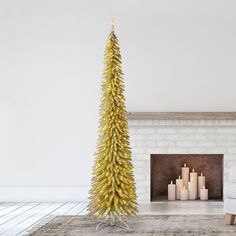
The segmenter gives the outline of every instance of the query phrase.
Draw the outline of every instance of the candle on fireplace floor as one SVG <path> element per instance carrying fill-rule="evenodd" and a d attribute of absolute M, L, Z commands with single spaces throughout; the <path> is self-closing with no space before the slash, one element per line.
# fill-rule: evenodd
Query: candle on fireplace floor
<path fill-rule="evenodd" d="M 193 180 L 190 180 L 188 183 L 188 199 L 191 200 L 195 200 L 196 198 L 196 194 L 195 185 Z"/>
<path fill-rule="evenodd" d="M 176 199 L 179 200 L 181 199 L 181 191 L 183 188 L 183 179 L 180 178 L 180 175 L 178 179 L 176 179 Z"/>
<path fill-rule="evenodd" d="M 168 184 L 168 200 L 171 200 L 169 201 L 175 200 L 176 194 L 175 189 L 176 191 L 176 185 L 172 183 L 174 182 L 172 180 L 170 184 Z"/>
<path fill-rule="evenodd" d="M 205 177 L 202 172 L 200 176 L 198 176 L 198 198 L 200 198 L 200 194 L 201 188 L 202 190 L 204 185 L 205 187 Z"/>
<path fill-rule="evenodd" d="M 183 184 L 187 190 L 188 187 L 189 177 L 189 166 L 188 168 L 185 162 L 184 167 L 182 167 L 182 174 Z"/>
<path fill-rule="evenodd" d="M 205 200 L 203 201 L 208 200 L 208 190 L 207 188 L 206 190 L 204 185 L 203 187 L 200 191 L 200 200 Z"/>
<path fill-rule="evenodd" d="M 197 179 L 198 175 L 197 177 L 197 172 L 194 171 L 194 168 L 191 173 L 190 171 L 190 181 L 192 181 L 194 186 L 194 193 L 193 193 L 195 197 L 196 200 L 197 198 Z"/>
<path fill-rule="evenodd" d="M 184 188 L 186 187 L 184 185 L 183 188 L 181 190 L 181 195 L 180 199 L 184 201 L 188 200 L 188 193 L 189 195 L 188 189 Z"/>

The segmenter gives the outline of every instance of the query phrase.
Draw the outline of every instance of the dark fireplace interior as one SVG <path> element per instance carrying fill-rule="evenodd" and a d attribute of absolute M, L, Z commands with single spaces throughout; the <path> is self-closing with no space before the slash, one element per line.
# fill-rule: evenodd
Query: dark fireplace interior
<path fill-rule="evenodd" d="M 206 179 L 206 188 L 208 188 L 209 194 L 209 200 L 223 200 L 223 154 L 151 154 L 151 201 L 156 201 L 167 200 L 167 187 L 171 180 L 175 182 L 179 175 L 181 176 L 181 169 L 184 165 L 186 163 L 189 168 L 191 173 L 193 168 L 200 176 L 201 172 L 205 175 Z"/>

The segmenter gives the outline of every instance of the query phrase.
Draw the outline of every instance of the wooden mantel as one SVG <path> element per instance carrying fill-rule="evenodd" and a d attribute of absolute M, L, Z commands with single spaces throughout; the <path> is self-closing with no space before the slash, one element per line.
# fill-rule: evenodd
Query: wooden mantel
<path fill-rule="evenodd" d="M 236 112 L 127 112 L 128 119 L 131 120 L 147 120 L 145 119 L 154 120 L 236 120 Z"/>

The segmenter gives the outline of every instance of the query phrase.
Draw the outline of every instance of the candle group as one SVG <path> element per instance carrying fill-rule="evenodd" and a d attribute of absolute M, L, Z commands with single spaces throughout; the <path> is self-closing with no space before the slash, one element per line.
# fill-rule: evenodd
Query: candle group
<path fill-rule="evenodd" d="M 176 180 L 176 184 L 174 184 L 172 180 L 170 184 L 168 184 L 168 200 L 184 200 L 182 201 L 191 200 L 195 200 L 200 197 L 200 200 L 208 200 L 208 189 L 205 188 L 206 183 L 205 182 L 205 177 L 202 172 L 200 176 L 199 177 L 197 172 L 196 172 L 193 168 L 191 173 L 189 170 L 189 166 L 188 168 L 186 162 L 182 168 L 182 178 L 179 176 Z"/>

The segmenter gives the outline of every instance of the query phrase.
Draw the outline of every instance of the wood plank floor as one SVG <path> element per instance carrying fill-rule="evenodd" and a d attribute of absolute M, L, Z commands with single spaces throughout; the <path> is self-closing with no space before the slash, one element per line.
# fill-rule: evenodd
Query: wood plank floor
<path fill-rule="evenodd" d="M 30 230 L 41 223 L 45 223 L 49 220 L 59 215 L 83 215 L 87 214 L 87 208 L 86 210 L 87 202 L 74 202 L 76 203 L 68 202 L 64 202 L 62 203 L 0 203 L 0 235 L 9 236 L 22 235 L 27 235 Z"/>
<path fill-rule="evenodd" d="M 60 215 L 87 215 L 87 202 L 74 202 L 52 203 L 20 203 L 0 203 L 0 235 L 9 236 L 22 235 L 28 235 L 28 232 L 37 227 L 46 223 L 53 218 Z M 211 201 L 164 201 L 162 202 L 144 203 L 139 205 L 139 214 L 144 215 L 204 215 L 223 215 L 223 202 Z"/>

